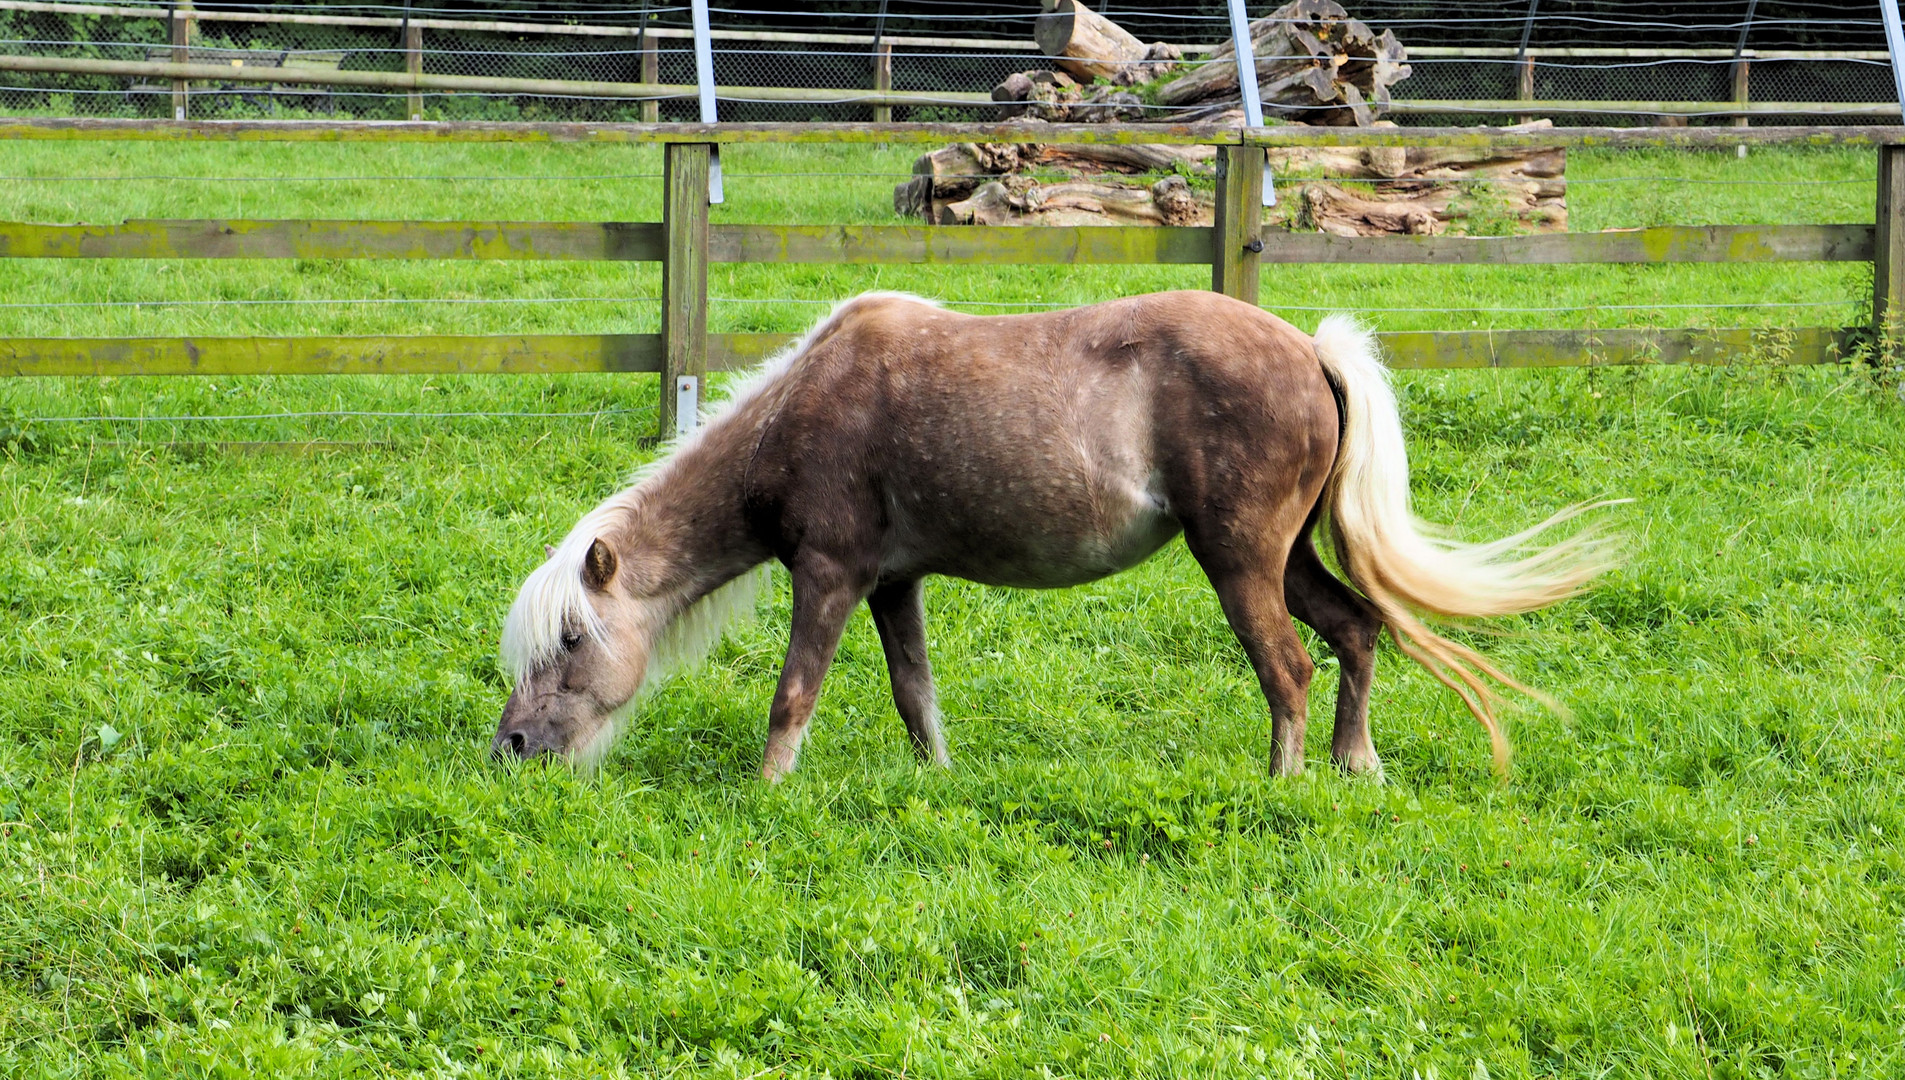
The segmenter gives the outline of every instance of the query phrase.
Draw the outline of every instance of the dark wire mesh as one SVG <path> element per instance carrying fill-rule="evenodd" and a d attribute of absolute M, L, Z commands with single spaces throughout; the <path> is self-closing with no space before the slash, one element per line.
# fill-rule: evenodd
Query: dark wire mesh
<path fill-rule="evenodd" d="M 1405 45 L 1513 48 L 1526 32 L 1534 55 L 1532 115 L 1541 115 L 1540 100 L 1727 101 L 1734 97 L 1734 66 L 1727 54 L 1697 60 L 1658 57 L 1666 46 L 1730 50 L 1739 44 L 1746 4 L 1719 0 L 1637 5 L 1626 0 L 1542 0 L 1531 27 L 1520 2 L 1392 0 L 1351 7 L 1372 26 L 1393 28 Z M 658 82 L 694 84 L 694 51 L 685 37 L 640 36 L 640 6 L 625 3 L 557 12 L 510 11 L 492 17 L 548 22 L 561 18 L 613 28 L 608 34 L 536 33 L 425 27 L 421 32 L 422 70 L 436 74 L 618 83 L 642 82 L 644 48 L 652 50 Z M 871 91 L 876 82 L 871 14 L 806 12 L 782 28 L 865 35 L 865 43 L 715 40 L 715 81 L 725 89 L 719 116 L 732 121 L 864 121 L 875 115 L 871 102 L 762 101 L 741 87 Z M 1750 65 L 1750 98 L 1761 101 L 1878 102 L 1896 96 L 1887 64 L 1850 58 L 1844 52 L 1877 46 L 1877 10 L 1802 2 L 1761 4 L 1747 35 L 1749 47 L 1835 49 L 1810 59 L 1757 61 Z M 885 32 L 976 39 L 962 46 L 901 44 L 891 46 L 891 87 L 899 91 L 985 93 L 1011 73 L 1050 64 L 1022 46 L 1031 37 L 1029 18 L 981 20 L 941 5 L 902 15 L 896 2 Z M 401 25 L 350 26 L 195 19 L 189 59 L 198 63 L 317 67 L 349 71 L 402 71 L 407 58 Z M 140 61 L 171 61 L 171 24 L 162 18 L 35 11 L 0 11 L 0 53 Z M 0 110 L 15 114 L 149 117 L 172 116 L 173 83 L 141 76 L 11 73 L 0 77 Z M 192 118 L 320 115 L 387 120 L 409 115 L 406 92 L 212 80 L 192 83 L 187 108 Z M 429 91 L 418 94 L 427 119 L 634 121 L 646 118 L 640 101 L 624 98 Z M 1516 99 L 1521 69 L 1513 56 L 1412 58 L 1413 76 L 1392 88 L 1396 99 Z M 1208 43 L 1228 36 L 1222 5 L 1134 3 L 1096 6 L 1143 38 Z M 919 104 L 892 106 L 894 120 L 988 120 L 997 115 L 990 106 Z M 780 25 L 766 8 L 736 3 L 716 13 L 716 27 Z M 1542 48 L 1636 45 L 1633 57 L 1542 57 Z M 680 30 L 686 10 L 655 4 L 645 26 Z M 659 103 L 663 121 L 697 120 L 698 104 L 687 99 Z M 1635 114 L 1579 114 L 1557 118 L 1567 124 L 1648 122 Z M 1502 116 L 1409 115 L 1402 123 L 1501 122 Z M 330 8 L 309 10 L 391 19 L 401 8 Z M 1728 117 L 1695 117 L 1693 123 L 1729 123 Z M 1784 118 L 1811 123 L 1831 122 L 1830 116 Z"/>

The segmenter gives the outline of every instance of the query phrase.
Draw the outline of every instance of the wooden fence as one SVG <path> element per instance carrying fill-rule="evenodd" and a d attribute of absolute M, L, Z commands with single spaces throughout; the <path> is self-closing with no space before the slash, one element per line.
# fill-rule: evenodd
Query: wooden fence
<path fill-rule="evenodd" d="M 0 122 L 0 139 L 224 140 L 243 141 L 660 143 L 664 146 L 664 214 L 661 222 L 501 222 L 189 220 L 66 225 L 0 221 L 0 257 L 21 258 L 594 260 L 662 263 L 660 334 L 444 336 L 109 338 L 0 338 L 0 375 L 66 375 L 649 372 L 662 374 L 661 430 L 675 430 L 675 378 L 750 365 L 792 339 L 788 334 L 709 334 L 706 317 L 709 263 L 768 262 L 965 265 L 1030 264 L 1206 264 L 1215 290 L 1255 303 L 1263 263 L 1502 264 L 1861 261 L 1875 263 L 1873 319 L 1883 321 L 1905 291 L 1905 127 L 1579 129 L 1516 133 L 1476 129 L 1248 129 L 1193 126 L 844 124 L 779 125 L 420 123 L 20 119 Z M 1260 221 L 1264 146 L 1308 145 L 1731 147 L 1740 144 L 1872 147 L 1880 156 L 1875 225 L 1733 225 L 1501 237 L 1400 236 L 1346 238 L 1266 229 Z M 1219 155 L 1215 225 L 1207 228 L 764 225 L 711 225 L 707 195 L 711 150 L 719 143 L 1016 141 L 1041 143 L 1214 144 Z M 1792 364 L 1836 361 L 1868 327 L 1734 328 L 1392 332 L 1381 335 L 1393 367 L 1458 368 L 1663 363 L 1723 363 L 1753 350 Z"/>

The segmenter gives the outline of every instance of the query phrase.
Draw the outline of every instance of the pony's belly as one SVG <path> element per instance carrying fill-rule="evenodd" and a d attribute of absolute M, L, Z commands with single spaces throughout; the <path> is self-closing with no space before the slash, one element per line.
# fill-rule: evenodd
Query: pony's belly
<path fill-rule="evenodd" d="M 941 528 L 934 539 L 901 545 L 885 562 L 888 573 L 899 578 L 935 574 L 958 577 L 990 585 L 1023 588 L 1060 588 L 1091 582 L 1139 565 L 1181 532 L 1181 524 L 1162 499 L 1136 491 L 1134 496 L 1107 519 L 1084 520 L 1070 507 L 1025 506 L 1014 518 L 989 520 L 978 529 Z M 906 531 L 916 539 L 933 534 L 917 526 Z"/>

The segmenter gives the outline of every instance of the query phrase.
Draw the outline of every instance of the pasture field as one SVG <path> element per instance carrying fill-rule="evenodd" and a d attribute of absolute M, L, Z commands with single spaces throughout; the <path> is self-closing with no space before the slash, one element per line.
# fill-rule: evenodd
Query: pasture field
<path fill-rule="evenodd" d="M 577 517 L 653 452 L 653 377 L 106 379 L 0 382 L 0 1076 L 543 1076 L 1884 1077 L 1905 1071 L 1905 404 L 1889 376 L 1850 368 L 1787 370 L 1748 355 L 1729 367 L 1399 375 L 1421 512 L 1475 538 L 1500 535 L 1576 499 L 1633 497 L 1604 517 L 1628 536 L 1628 561 L 1585 597 L 1470 638 L 1572 711 L 1515 713 L 1513 778 L 1492 776 L 1484 734 L 1440 684 L 1385 646 L 1371 713 L 1389 784 L 1341 778 L 1321 759 L 1294 782 L 1267 777 L 1268 715 L 1207 584 L 1179 543 L 1133 573 L 1067 592 L 1023 593 L 934 581 L 927 615 L 955 769 L 914 766 L 869 619 L 850 624 L 795 777 L 773 789 L 754 779 L 788 611 L 784 576 L 754 625 L 650 699 L 598 776 L 489 767 L 483 755 L 507 689 L 495 659 L 497 627 L 518 582 Z M 164 147 L 102 143 L 0 146 L 0 217 L 63 221 L 151 217 L 653 218 L 659 154 L 610 148 Z M 653 330 L 655 268 L 608 264 L 204 263 L 0 262 L 0 306 L 0 320 L 6 335 Z M 1377 327 L 1846 324 L 1864 318 L 1867 266 L 1268 268 L 1264 302 L 1310 328 L 1323 308 L 1366 312 Z M 1577 229 L 1676 223 L 1871 220 L 1869 153 L 1571 154 L 1572 210 Z M 843 294 L 878 286 L 1001 305 L 1080 302 L 1209 280 L 1200 268 L 958 270 L 717 265 L 712 330 L 797 330 Z M 893 176 L 914 154 L 896 149 L 733 148 L 720 221 L 885 221 Z M 1335 670 L 1307 631 L 1316 657 L 1311 753 L 1326 747 Z M 434 299 L 427 305 L 154 305 L 165 300 Z M 265 419 L 45 425 L 29 417 L 207 415 Z M 283 416 L 342 410 L 575 416 Z M 539 180 L 393 180 L 510 174 Z"/>

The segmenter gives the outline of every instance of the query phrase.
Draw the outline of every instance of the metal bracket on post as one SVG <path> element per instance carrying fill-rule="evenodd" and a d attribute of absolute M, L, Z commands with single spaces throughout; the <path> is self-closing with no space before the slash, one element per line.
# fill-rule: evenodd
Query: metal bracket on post
<path fill-rule="evenodd" d="M 1263 127 L 1262 105 L 1257 80 L 1248 19 L 1243 0 L 1228 0 L 1228 9 L 1238 70 L 1238 77 L 1247 128 Z M 1270 170 L 1266 167 L 1263 171 L 1261 206 L 1273 207 L 1277 204 L 1274 183 Z"/>
<path fill-rule="evenodd" d="M 692 0 L 691 9 L 701 123 L 712 124 L 717 123 L 717 111 L 711 41 L 711 32 L 707 0 Z M 709 180 L 709 204 L 721 204 L 724 200 L 719 148 L 717 143 L 711 153 Z"/>
<path fill-rule="evenodd" d="M 686 436 L 695 430 L 698 424 L 699 378 L 694 375 L 681 375 L 676 378 L 675 421 L 675 432 L 678 437 Z"/>

